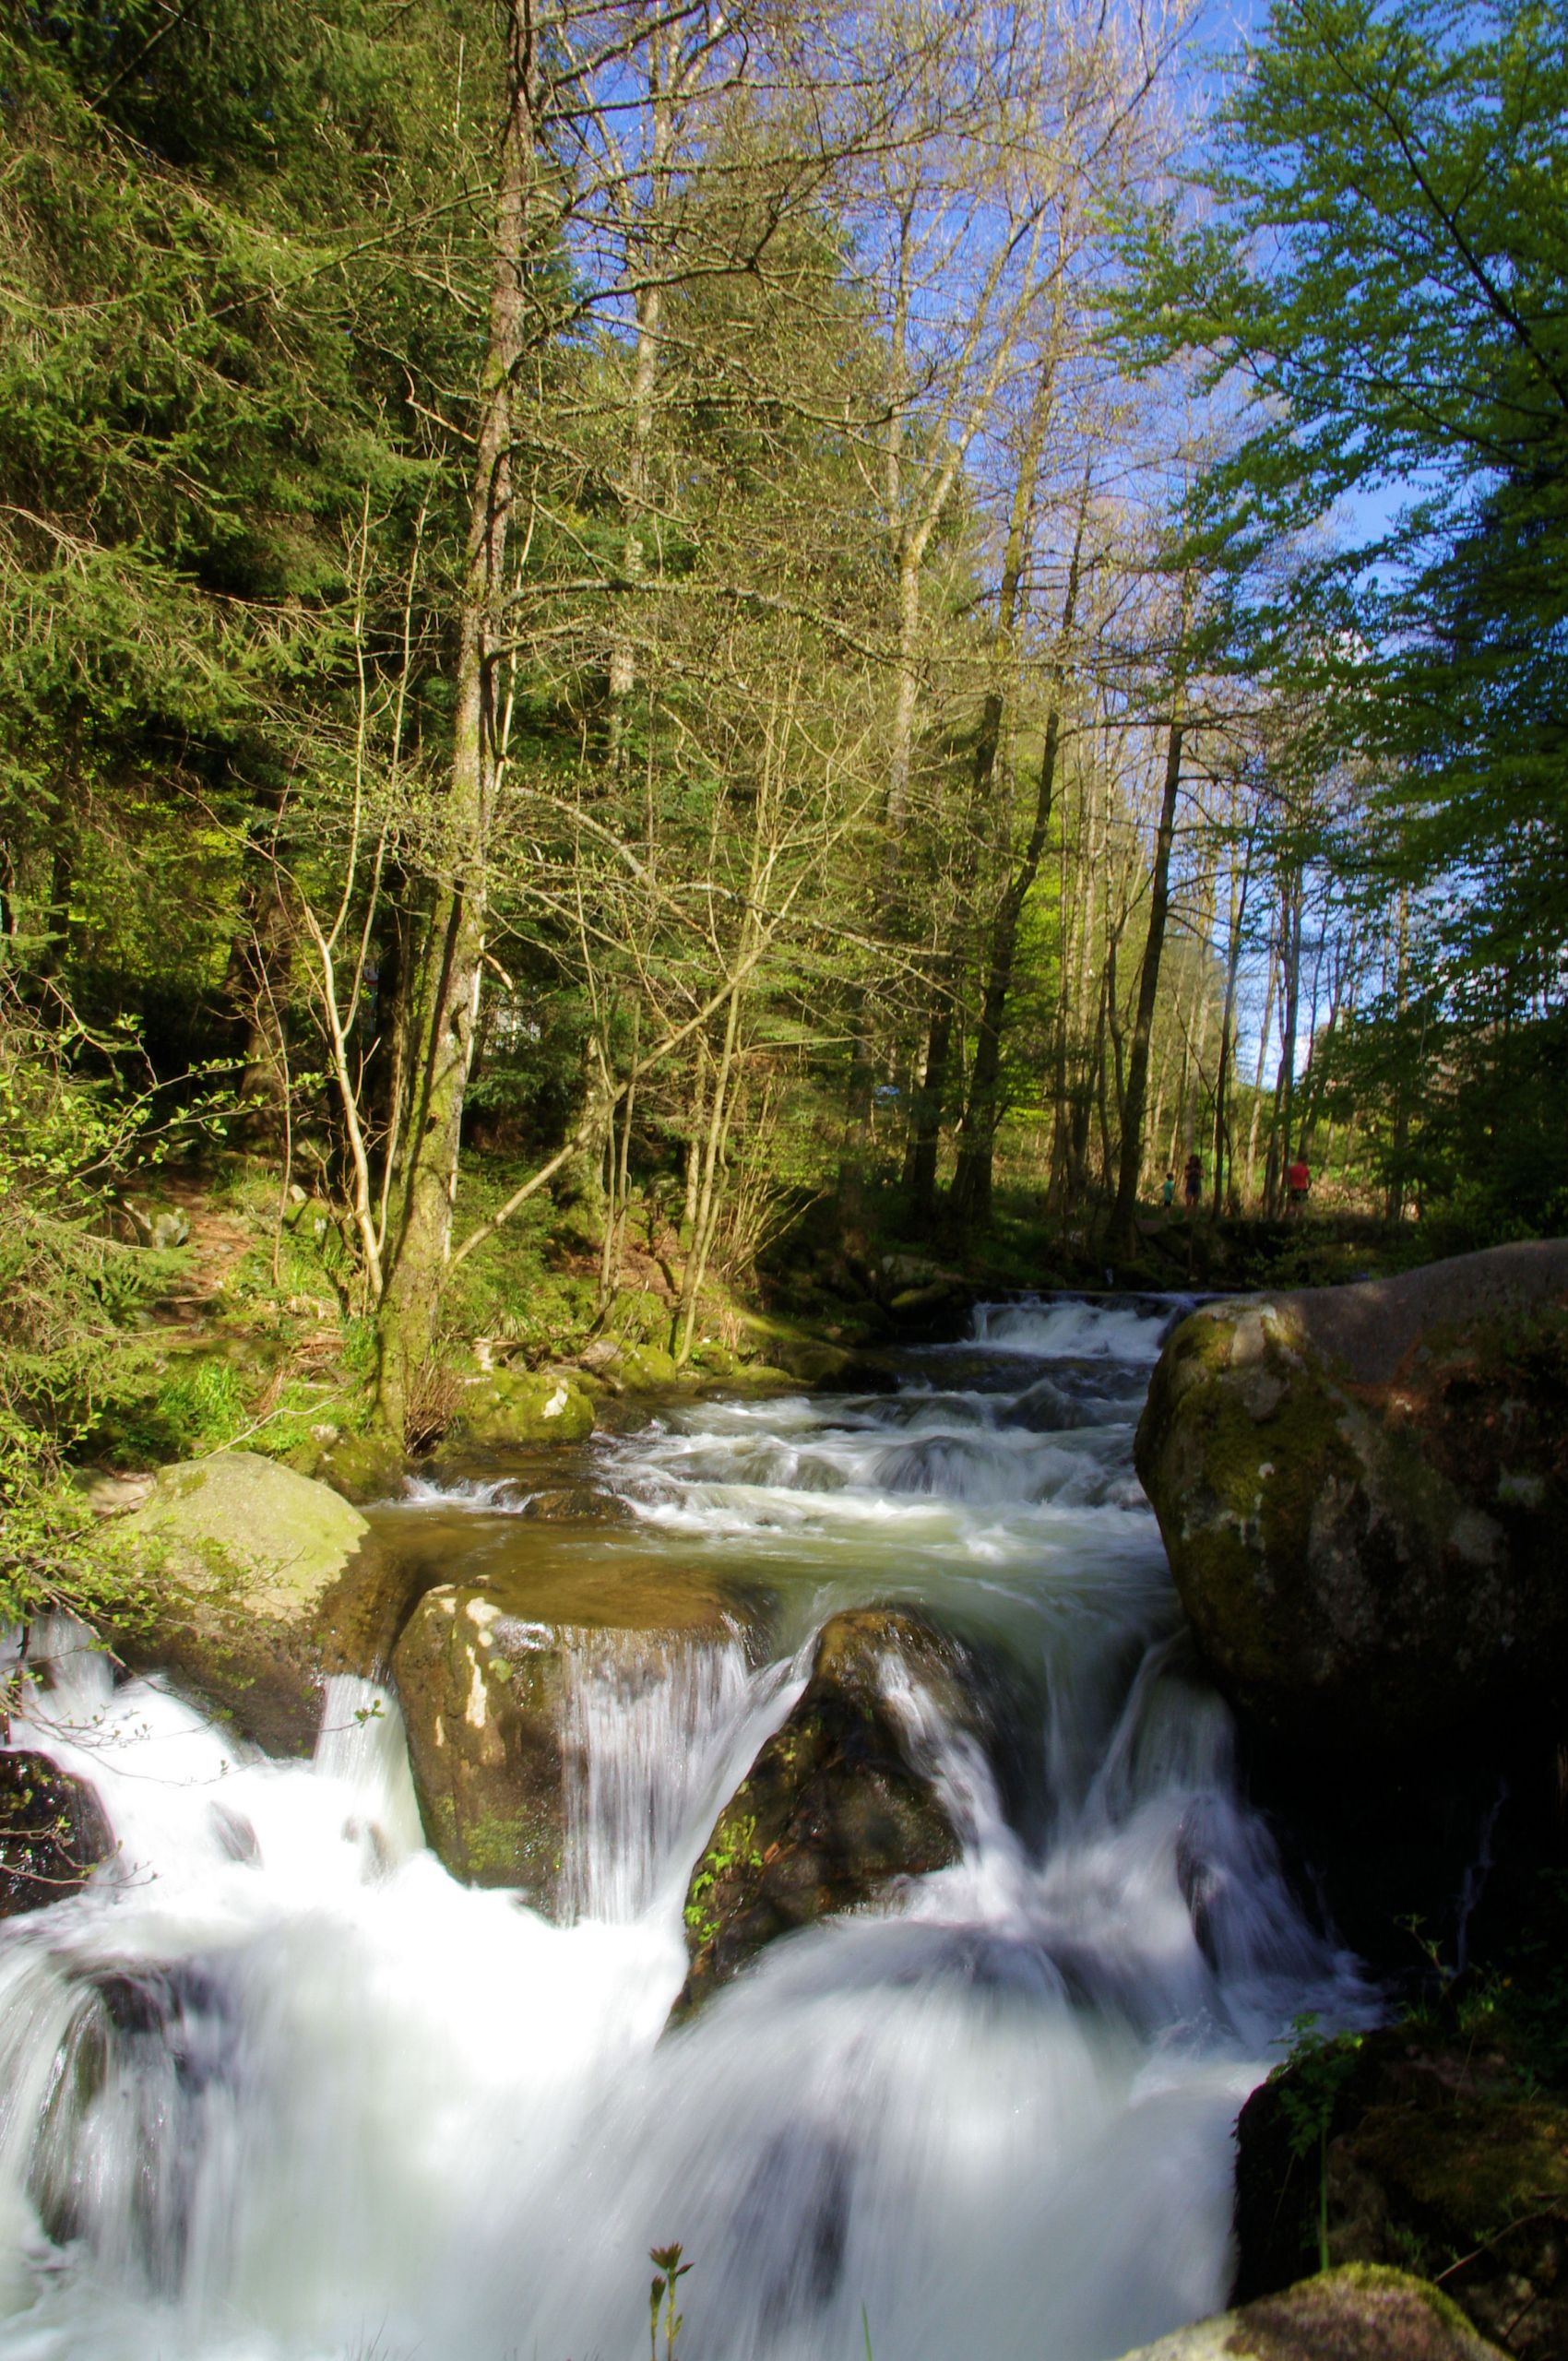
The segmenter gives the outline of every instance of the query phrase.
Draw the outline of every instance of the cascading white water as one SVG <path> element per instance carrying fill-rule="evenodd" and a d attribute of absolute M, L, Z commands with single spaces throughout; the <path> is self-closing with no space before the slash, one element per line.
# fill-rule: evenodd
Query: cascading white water
<path fill-rule="evenodd" d="M 751 1726 L 759 1704 L 765 1713 L 780 1684 L 778 1675 L 754 1690 L 741 1641 L 685 1646 L 649 1665 L 646 1649 L 630 1650 L 620 1633 L 588 1634 L 567 1667 L 564 1721 L 568 1776 L 564 1888 L 569 1916 L 624 1925 L 648 1909 L 672 1868 L 680 1874 L 704 1843 L 719 1805 L 742 1776 L 760 1736 Z"/>
<path fill-rule="evenodd" d="M 1265 1830 L 1236 1795 L 1228 1715 L 1190 1670 L 1153 1523 L 1130 1476 L 1130 1431 L 1162 1324 L 1158 1307 L 1055 1303 L 982 1311 L 970 1346 L 911 1357 L 902 1391 L 887 1397 L 702 1403 L 590 1447 L 588 1472 L 621 1501 L 642 1560 L 743 1572 L 769 1592 L 770 1662 L 706 1631 L 635 1678 L 614 1640 L 587 1642 L 567 1679 L 566 1924 L 552 1924 L 505 1894 L 459 1889 L 421 1846 L 395 1701 L 362 1683 L 333 1682 L 314 1765 L 266 1762 L 152 1680 L 120 1685 L 66 1626 L 34 1631 L 32 1684 L 11 1734 L 97 1786 L 119 1846 L 84 1892 L 0 1929 L 0 2354 L 7 2361 L 632 2360 L 646 2348 L 648 2246 L 685 2244 L 683 2361 L 850 2361 L 870 2341 L 877 2361 L 1103 2361 L 1222 2300 L 1227 2272 L 1231 2119 L 1292 2014 L 1365 2018 L 1369 1996 L 1298 1914 Z M 963 1859 L 886 1906 L 777 1943 L 677 2034 L 661 2033 L 684 1970 L 683 1881 L 716 1811 L 800 1690 L 813 1631 L 834 1608 L 869 1599 L 914 1601 L 1004 1656 L 1016 1680 L 1016 1743 L 1003 1774 L 894 1667 L 892 1702 L 967 1835 Z M 457 1514 L 474 1553 L 541 1547 L 513 1488 L 474 1485 L 390 1512 L 387 1523 Z M 585 1529 L 558 1546 L 604 1550 L 620 1534 Z"/>

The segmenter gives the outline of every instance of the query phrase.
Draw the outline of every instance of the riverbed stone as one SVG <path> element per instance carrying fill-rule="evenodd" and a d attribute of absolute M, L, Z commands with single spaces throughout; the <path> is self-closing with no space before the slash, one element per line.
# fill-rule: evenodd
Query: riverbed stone
<path fill-rule="evenodd" d="M 138 1576 L 140 1614 L 113 1631 L 114 1649 L 132 1667 L 161 1670 L 270 1752 L 307 1754 L 316 1738 L 322 1679 L 338 1671 L 372 1672 L 389 1643 L 398 1613 L 396 1577 L 374 1543 L 365 1519 L 335 1491 L 257 1453 L 229 1452 L 160 1469 L 148 1501 L 121 1523 Z"/>
<path fill-rule="evenodd" d="M 580 1774 L 566 1709 L 573 1654 L 610 1655 L 630 1691 L 665 1675 L 678 1652 L 726 1644 L 761 1630 L 769 1602 L 718 1576 L 608 1548 L 577 1559 L 509 1567 L 482 1585 L 443 1584 L 423 1596 L 398 1641 L 392 1665 L 407 1728 L 413 1777 L 427 1840 L 452 1875 L 471 1885 L 517 1889 L 533 1905 L 550 1912 L 563 1907 L 563 1870 L 570 1785 Z"/>
<path fill-rule="evenodd" d="M 1330 2271 L 1295 2284 L 1287 2291 L 1182 2329 L 1125 2356 L 1123 2361 L 1496 2361 L 1501 2349 L 1481 2337 L 1440 2289 L 1400 2270 L 1360 2266 Z"/>
<path fill-rule="evenodd" d="M 47 1756 L 27 1749 L 0 1750 L 0 1919 L 50 1905 L 81 1888 L 96 1864 L 113 1849 L 113 1834 L 94 1788 L 60 1769 Z"/>
<path fill-rule="evenodd" d="M 1137 1434 L 1136 1466 L 1160 1523 L 1180 1594 L 1209 1669 L 1253 1725 L 1312 1752 L 1355 1745 L 1390 1758 L 1492 1725 L 1517 1737 L 1522 1717 L 1553 1727 L 1568 1695 L 1568 1585 L 1561 1579 L 1568 1503 L 1568 1241 L 1513 1245 L 1431 1265 L 1396 1279 L 1225 1301 L 1193 1314 L 1166 1344 Z"/>
<path fill-rule="evenodd" d="M 448 1434 L 453 1444 L 493 1450 L 543 1443 L 582 1442 L 594 1428 L 593 1402 L 574 1373 L 559 1370 L 534 1372 L 497 1370 L 465 1388 L 454 1414 Z"/>
<path fill-rule="evenodd" d="M 961 1835 L 935 1777 L 918 1698 L 954 1728 L 979 1735 L 983 1685 L 969 1650 L 910 1608 L 859 1608 L 830 1618 L 818 1637 L 806 1688 L 780 1728 L 767 1740 L 720 1816 L 689 1881 L 684 1912 L 690 1968 L 674 2015 L 683 2018 L 778 1936 L 887 1896 L 901 1881 L 955 1862 L 961 1853 Z"/>
<path fill-rule="evenodd" d="M 1437 2279 L 1477 2330 L 1527 2361 L 1556 2361 L 1568 2348 L 1568 2104 L 1520 2074 L 1508 2054 L 1485 2038 L 1409 2023 L 1308 2050 L 1253 2093 L 1238 2124 L 1236 2300 L 1247 2302 L 1275 2294 L 1316 2264 L 1321 2205 L 1334 2262 L 1409 2266 Z"/>

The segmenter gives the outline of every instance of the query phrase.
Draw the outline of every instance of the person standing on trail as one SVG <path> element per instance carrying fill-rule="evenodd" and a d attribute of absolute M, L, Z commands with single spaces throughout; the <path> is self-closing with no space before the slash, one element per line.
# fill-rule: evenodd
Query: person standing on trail
<path fill-rule="evenodd" d="M 1168 1171 L 1163 1182 L 1161 1192 L 1161 1207 L 1168 1215 L 1172 1208 L 1175 1191 L 1174 1174 Z"/>
<path fill-rule="evenodd" d="M 1188 1157 L 1184 1169 L 1183 1182 L 1185 1202 L 1190 1215 L 1196 1212 L 1202 1193 L 1203 1182 L 1203 1169 L 1201 1159 L 1195 1151 Z"/>
<path fill-rule="evenodd" d="M 1288 1208 L 1293 1210 L 1298 1210 L 1304 1205 L 1309 1196 L 1311 1182 L 1310 1168 L 1304 1157 L 1299 1154 L 1287 1169 Z"/>

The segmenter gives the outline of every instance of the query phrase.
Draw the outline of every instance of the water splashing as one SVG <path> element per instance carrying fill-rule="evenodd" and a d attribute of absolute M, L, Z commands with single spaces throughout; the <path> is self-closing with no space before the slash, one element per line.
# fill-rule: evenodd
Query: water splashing
<path fill-rule="evenodd" d="M 862 2309 L 879 2361 L 980 2350 L 992 2361 L 1101 2361 L 1218 2304 L 1225 2293 L 1232 2117 L 1293 2014 L 1364 2022 L 1369 1995 L 1297 1911 L 1267 1833 L 1236 1792 L 1228 1714 L 1192 1671 L 1153 1523 L 1130 1476 L 1130 1425 L 1170 1307 L 1146 1301 L 992 1306 L 968 1344 L 912 1358 L 897 1395 L 677 1405 L 644 1429 L 596 1441 L 572 1470 L 623 1505 L 621 1525 L 519 1519 L 524 1487 L 504 1474 L 422 1489 L 377 1516 L 445 1552 L 440 1579 L 528 1581 L 611 1562 L 685 1584 L 705 1568 L 761 1581 L 772 1605 L 748 1631 L 577 1631 L 563 1681 L 564 1923 L 451 1880 L 422 1844 L 396 1699 L 366 1683 L 331 1682 L 313 1763 L 267 1762 L 157 1679 L 121 1682 L 74 1626 L 35 1626 L 13 1736 L 97 1786 L 118 1844 L 84 1892 L 0 1928 L 0 2357 L 13 2361 L 503 2361 L 520 2353 L 636 2361 L 647 2343 L 647 2249 L 681 2238 L 689 2343 L 711 2361 L 830 2361 L 862 2349 Z M 884 1670 L 888 1705 L 964 1838 L 962 1858 L 863 1912 L 778 1940 L 676 2034 L 663 2030 L 686 1967 L 681 1901 L 715 1815 L 801 1691 L 820 1623 L 841 1606 L 916 1605 L 1006 1668 L 1004 1745 L 956 1730 L 895 1657 Z"/>

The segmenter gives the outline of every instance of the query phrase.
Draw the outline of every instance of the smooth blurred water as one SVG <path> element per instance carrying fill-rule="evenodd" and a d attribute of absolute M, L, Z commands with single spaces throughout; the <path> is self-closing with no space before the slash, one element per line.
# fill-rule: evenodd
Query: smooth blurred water
<path fill-rule="evenodd" d="M 588 1565 L 740 1586 L 734 1629 L 649 1653 L 586 1632 L 567 1679 L 568 1830 L 562 1923 L 450 1880 L 422 1845 L 396 1700 L 362 1682 L 332 1682 L 314 1765 L 267 1762 L 151 1679 L 119 1685 L 70 1626 L 34 1630 L 30 1692 L 11 1733 L 97 1785 L 119 1846 L 84 1893 L 0 1928 L 0 2353 L 8 2361 L 635 2361 L 646 2349 L 649 2246 L 684 2243 L 683 2361 L 857 2361 L 869 2332 L 876 2361 L 1104 2361 L 1224 2299 L 1234 2113 L 1299 2011 L 1350 2022 L 1372 2012 L 1352 1964 L 1312 1934 L 1286 1890 L 1269 1837 L 1235 1792 L 1229 1717 L 1190 1669 L 1156 1529 L 1131 1473 L 1130 1433 L 1170 1308 L 1146 1302 L 986 1307 L 968 1345 L 913 1356 L 896 1395 L 686 1404 L 576 1454 L 571 1479 L 613 1496 L 621 1522 L 540 1525 L 522 1515 L 536 1469 L 417 1487 L 379 1522 L 443 1579 L 505 1585 L 509 1604 Z M 896 1706 L 965 1836 L 964 1857 L 888 1905 L 778 1942 L 679 2034 L 661 2033 L 683 1975 L 683 1891 L 716 1811 L 801 1690 L 815 1630 L 838 1606 L 915 1601 L 1005 1661 L 1014 1725 L 1003 1773 L 895 1667 Z"/>

